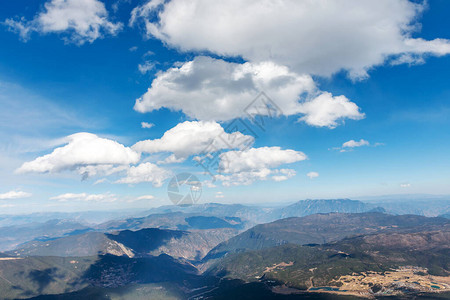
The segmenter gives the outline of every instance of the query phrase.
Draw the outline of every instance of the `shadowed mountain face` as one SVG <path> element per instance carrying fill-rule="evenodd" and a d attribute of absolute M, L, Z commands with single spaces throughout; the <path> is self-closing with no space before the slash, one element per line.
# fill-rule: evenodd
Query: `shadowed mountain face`
<path fill-rule="evenodd" d="M 291 243 L 300 245 L 309 244 L 321 244 L 342 239 L 353 235 L 368 234 L 384 231 L 392 232 L 411 229 L 412 230 L 426 226 L 441 226 L 450 222 L 450 221 L 444 218 L 430 218 L 411 215 L 395 216 L 378 213 L 344 214 L 338 213 L 331 213 L 329 214 L 319 214 L 298 218 L 289 218 L 276 221 L 271 223 L 258 225 L 236 236 L 212 249 L 205 258 L 205 260 L 220 257 L 229 252 L 237 252 L 260 249 Z"/>
<path fill-rule="evenodd" d="M 104 255 L 91 257 L 31 257 L 6 260 L 0 260 L 0 288 L 1 292 L 0 299 L 23 299 L 45 294 L 59 294 L 75 292 L 83 289 L 90 288 L 91 294 L 85 294 L 86 299 L 95 299 L 104 293 L 98 292 L 109 288 L 116 289 L 120 294 L 127 290 L 130 285 L 138 286 L 147 290 L 148 294 L 161 295 L 177 294 L 177 297 L 171 299 L 183 299 L 185 293 L 191 289 L 196 289 L 216 284 L 217 279 L 199 275 L 196 268 L 189 264 L 181 262 L 167 255 L 153 257 L 131 258 L 122 256 Z M 67 299 L 64 295 L 59 299 Z M 163 288 L 169 282 L 167 289 Z M 135 299 L 131 297 L 127 299 Z"/>
<path fill-rule="evenodd" d="M 106 237 L 119 243 L 130 249 L 135 253 L 143 253 L 141 254 L 149 253 L 154 250 L 160 247 L 166 243 L 171 239 L 179 239 L 183 237 L 183 235 L 187 235 L 190 233 L 181 231 L 164 230 L 153 228 L 149 228 L 136 231 L 124 230 L 126 231 L 121 231 L 116 234 L 105 234 Z"/>
<path fill-rule="evenodd" d="M 236 229 L 225 228 L 213 229 L 209 230 L 187 231 L 169 230 L 153 228 L 148 228 L 135 231 L 126 230 L 111 234 L 96 232 L 89 232 L 84 234 L 65 237 L 44 242 L 40 241 L 35 241 L 24 244 L 21 248 L 9 252 L 9 254 L 22 257 L 27 256 L 92 256 L 100 254 L 110 254 L 118 256 L 139 257 L 151 255 L 159 255 L 164 253 L 176 257 L 193 260 L 202 258 L 209 251 L 219 243 L 239 233 Z"/>

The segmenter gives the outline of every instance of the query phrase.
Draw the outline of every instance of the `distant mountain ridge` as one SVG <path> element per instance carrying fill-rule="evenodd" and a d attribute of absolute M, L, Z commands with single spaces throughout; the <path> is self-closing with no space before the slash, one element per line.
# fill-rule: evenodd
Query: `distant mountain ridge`
<path fill-rule="evenodd" d="M 27 224 L 3 227 L 0 227 L 0 250 L 11 250 L 23 243 L 33 240 L 39 240 L 43 241 L 84 232 L 92 229 L 89 225 L 70 220 L 64 220 L 55 219 L 40 223 L 31 223 Z"/>
<path fill-rule="evenodd" d="M 241 231 L 258 224 L 265 223 L 288 217 L 299 217 L 317 213 L 339 212 L 346 213 L 355 213 L 371 211 L 382 211 L 382 208 L 355 200 L 343 199 L 333 200 L 303 200 L 284 207 L 270 207 L 248 206 L 237 204 L 227 204 L 210 203 L 194 205 L 177 206 L 173 205 L 156 208 L 138 213 L 143 216 L 111 220 L 98 224 L 89 224 L 81 222 L 68 220 L 52 220 L 41 223 L 33 223 L 0 228 L 0 250 L 7 251 L 29 241 L 45 241 L 65 236 L 79 234 L 91 231 L 104 232 L 109 232 L 121 230 L 138 230 L 146 228 L 156 228 L 189 231 L 197 230 L 222 229 L 228 228 L 231 235 L 232 230 Z M 83 213 L 63 213 L 33 214 L 39 220 L 44 219 L 50 216 L 64 216 L 80 218 L 84 217 L 93 218 L 95 212 L 85 212 Z M 32 215 L 27 215 L 22 218 L 18 216 L 13 217 L 19 220 L 33 219 Z M 115 212 L 104 215 L 108 216 L 119 215 Z"/>
<path fill-rule="evenodd" d="M 341 213 L 360 213 L 372 211 L 381 212 L 386 212 L 383 208 L 375 205 L 362 202 L 357 200 L 343 199 L 320 199 L 314 200 L 308 199 L 306 200 L 302 200 L 288 206 L 276 209 L 272 212 L 272 217 L 274 220 L 292 217 L 301 217 L 314 214 L 323 213 L 330 213 L 334 212 Z"/>
<path fill-rule="evenodd" d="M 303 217 L 295 217 L 278 220 L 271 223 L 261 224 L 254 227 L 218 245 L 208 253 L 204 260 L 213 259 L 224 256 L 225 254 L 245 251 L 262 249 L 277 246 L 288 243 L 301 245 L 308 244 L 323 244 L 356 235 L 378 233 L 376 232 L 403 231 L 412 230 L 425 227 L 442 226 L 450 223 L 450 220 L 443 218 L 429 218 L 421 216 L 409 215 L 396 216 L 375 212 L 359 213 L 356 214 L 340 213 L 316 214 Z"/>
<path fill-rule="evenodd" d="M 153 256 L 163 254 L 167 254 L 176 258 L 191 259 L 189 260 L 200 259 L 215 246 L 221 242 L 237 234 L 236 229 L 222 229 L 200 230 L 191 232 L 187 231 L 172 230 L 153 228 L 148 228 L 135 231 L 126 230 L 113 233 L 90 232 L 78 235 L 69 236 L 47 241 L 34 241 L 24 244 L 20 248 L 7 252 L 7 254 L 20 257 L 29 256 L 59 256 L 63 257 L 76 256 L 90 256 L 111 254 L 116 256 L 139 257 Z"/>

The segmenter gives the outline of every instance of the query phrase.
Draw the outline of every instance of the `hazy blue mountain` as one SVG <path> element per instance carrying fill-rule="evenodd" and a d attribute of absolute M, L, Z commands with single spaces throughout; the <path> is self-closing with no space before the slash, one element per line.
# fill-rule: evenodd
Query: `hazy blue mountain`
<path fill-rule="evenodd" d="M 450 213 L 445 213 L 447 214 L 443 214 L 438 217 L 441 217 L 445 218 L 450 219 Z"/>
<path fill-rule="evenodd" d="M 418 199 L 414 200 L 404 199 L 398 199 L 394 200 L 382 202 L 374 202 L 373 205 L 377 205 L 382 207 L 388 212 L 394 214 L 413 214 L 427 216 L 431 217 L 438 216 L 444 214 L 450 214 L 450 199 L 426 199 L 422 200 Z"/>
<path fill-rule="evenodd" d="M 288 206 L 274 209 L 271 215 L 272 220 L 276 220 L 291 217 L 300 217 L 320 213 L 329 213 L 333 212 L 346 213 L 360 213 L 372 211 L 384 212 L 384 209 L 376 205 L 365 203 L 357 200 L 343 199 L 319 200 L 302 200 Z"/>
<path fill-rule="evenodd" d="M 0 215 L 0 227 L 5 226 L 10 226 L 34 223 L 44 223 L 50 220 L 58 219 L 61 220 L 71 220 L 82 223 L 96 224 L 105 222 L 109 220 L 122 218 L 143 216 L 142 210 L 132 210 L 101 211 L 62 212 L 44 212 L 20 215 Z"/>
<path fill-rule="evenodd" d="M 43 223 L 31 223 L 20 225 L 0 227 L 0 251 L 4 251 L 11 250 L 23 243 L 34 240 L 39 240 L 44 241 L 63 236 L 79 234 L 93 229 L 86 224 L 80 224 L 79 222 L 68 220 L 50 220 Z"/>
<path fill-rule="evenodd" d="M 383 212 L 384 210 L 376 205 L 368 204 L 356 200 L 342 199 L 336 199 L 334 200 L 302 200 L 290 205 L 284 206 L 262 207 L 264 206 L 248 206 L 237 204 L 229 204 L 231 205 L 213 203 L 178 206 L 164 206 L 147 211 L 148 215 L 144 217 L 109 221 L 97 226 L 98 230 L 110 230 L 131 229 L 135 230 L 143 228 L 154 227 L 172 229 L 179 229 L 188 230 L 192 228 L 200 228 L 209 229 L 218 227 L 245 228 L 249 228 L 257 224 L 265 223 L 288 217 L 299 217 L 319 213 L 339 212 L 346 213 L 358 213 L 372 211 L 376 211 Z"/>

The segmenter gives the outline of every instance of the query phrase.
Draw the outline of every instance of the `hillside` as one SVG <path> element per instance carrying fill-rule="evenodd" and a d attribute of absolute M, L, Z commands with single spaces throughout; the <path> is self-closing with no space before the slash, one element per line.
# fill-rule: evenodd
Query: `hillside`
<path fill-rule="evenodd" d="M 430 218 L 419 216 L 410 215 L 394 216 L 375 212 L 373 213 L 347 214 L 343 213 L 316 214 L 304 217 L 283 219 L 270 223 L 258 225 L 220 244 L 209 252 L 204 261 L 220 257 L 227 253 L 261 249 L 289 243 L 301 245 L 308 244 L 321 244 L 342 239 L 353 235 L 368 234 L 383 231 L 397 231 L 418 228 L 425 226 L 440 226 L 444 224 L 448 224 L 450 221 L 443 218 Z"/>
<path fill-rule="evenodd" d="M 131 230 L 137 230 L 145 228 L 154 228 L 178 230 L 212 229 L 225 228 L 229 228 L 242 229 L 250 226 L 246 221 L 239 218 L 240 217 L 214 216 L 207 214 L 203 214 L 176 212 L 167 212 L 165 213 L 161 213 L 153 214 L 143 217 L 109 221 L 98 225 L 94 228 L 101 231 L 122 230 L 128 229 Z"/>
<path fill-rule="evenodd" d="M 257 281 L 269 281 L 276 282 L 278 289 L 283 290 L 283 285 L 297 289 L 313 291 L 325 287 L 329 290 L 338 293 L 348 293 L 367 297 L 378 293 L 382 293 L 394 295 L 415 292 L 450 291 L 450 262 L 449 258 L 450 244 L 450 226 L 445 226 L 439 230 L 408 233 L 383 233 L 359 236 L 328 244 L 313 246 L 304 246 L 289 244 L 253 251 L 231 254 L 219 261 L 206 272 L 212 274 L 226 278 L 240 279 L 248 282 Z"/>
<path fill-rule="evenodd" d="M 122 257 L 110 255 L 88 257 L 34 257 L 18 258 L 7 260 L 0 260 L 0 281 L 1 299 L 23 299 L 46 294 L 59 294 L 75 292 L 88 288 L 100 291 L 107 289 L 126 289 L 131 285 L 139 284 L 143 288 L 147 288 L 148 292 L 152 289 L 155 294 L 175 294 L 183 296 L 175 299 L 183 299 L 186 291 L 203 287 L 207 284 L 213 284 L 215 280 L 197 275 L 197 271 L 193 266 L 178 261 L 166 255 L 162 255 L 155 257 L 136 258 Z M 86 299 L 99 299 L 96 297 L 89 297 Z M 161 285 L 168 286 L 167 290 Z"/>
<path fill-rule="evenodd" d="M 10 255 L 19 256 L 60 256 L 64 257 L 71 256 L 92 256 L 100 254 L 110 254 L 118 256 L 138 257 L 152 255 L 159 255 L 163 253 L 176 257 L 193 260 L 194 259 L 201 259 L 209 251 L 219 243 L 237 234 L 237 230 L 228 228 L 207 230 L 187 231 L 171 230 L 151 228 L 134 231 L 127 230 L 111 233 L 90 232 L 83 234 L 65 237 L 47 241 L 35 241 L 24 244 L 19 248 L 9 252 Z"/>

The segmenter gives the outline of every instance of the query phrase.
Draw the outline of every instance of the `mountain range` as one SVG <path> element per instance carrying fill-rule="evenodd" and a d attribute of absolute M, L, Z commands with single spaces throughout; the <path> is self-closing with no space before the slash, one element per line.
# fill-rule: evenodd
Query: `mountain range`
<path fill-rule="evenodd" d="M 5 235 L 3 245 L 18 245 L 0 255 L 0 299 L 81 299 L 234 299 L 344 299 L 391 297 L 415 297 L 419 299 L 430 297 L 448 297 L 450 290 L 450 220 L 443 217 L 428 217 L 417 215 L 394 215 L 377 205 L 344 199 L 331 200 L 307 200 L 282 207 L 256 207 L 240 205 L 206 204 L 201 205 L 164 207 L 142 212 L 143 216 L 112 220 L 97 224 L 64 220 L 55 220 L 0 228 Z M 6 239 L 16 233 L 16 239 Z M 27 241 L 26 232 L 32 232 Z"/>

